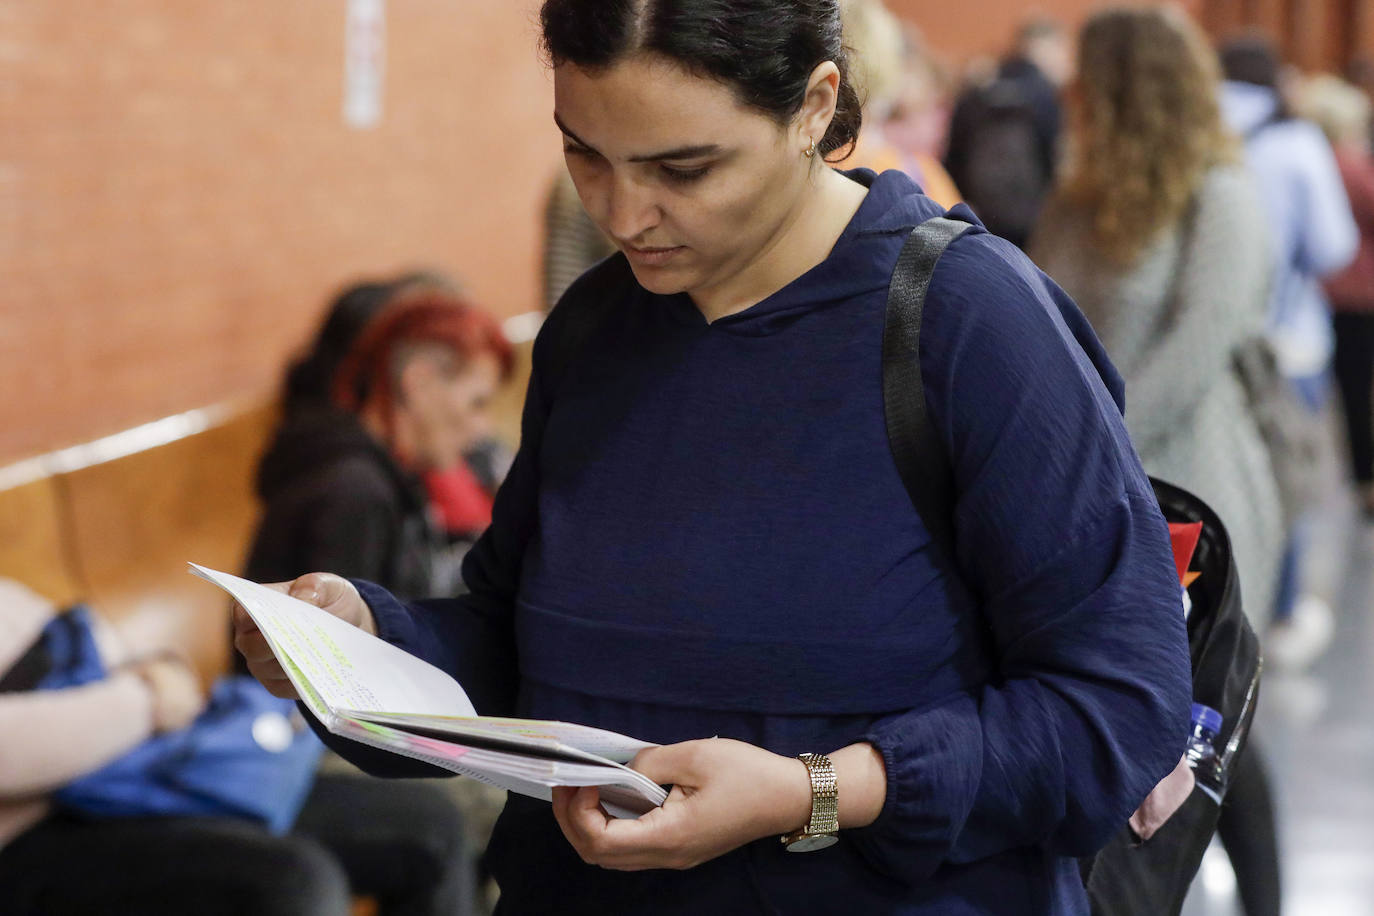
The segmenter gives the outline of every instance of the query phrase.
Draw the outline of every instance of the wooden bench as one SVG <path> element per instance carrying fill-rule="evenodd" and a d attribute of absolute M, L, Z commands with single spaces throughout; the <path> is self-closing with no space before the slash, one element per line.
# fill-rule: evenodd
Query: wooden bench
<path fill-rule="evenodd" d="M 261 509 L 252 487 L 256 467 L 277 419 L 277 408 L 269 400 L 221 404 L 171 417 L 89 443 L 0 467 L 0 576 L 18 580 L 61 605 L 84 600 L 113 623 L 132 647 L 169 647 L 190 658 L 206 685 L 225 671 L 229 660 L 229 602 L 222 592 L 185 572 L 188 560 L 234 573 L 241 569 Z M 531 349 L 527 342 L 517 347 L 516 372 L 492 404 L 495 432 L 501 439 L 515 444 Z"/>
<path fill-rule="evenodd" d="M 93 442 L 0 467 L 0 576 L 20 581 L 62 606 L 84 600 L 113 624 L 132 648 L 171 648 L 191 660 L 206 687 L 227 670 L 230 659 L 228 598 L 220 591 L 185 571 L 188 560 L 235 573 L 242 568 L 260 511 L 252 480 L 279 413 L 274 403 L 263 401 L 226 404 L 178 415 Z M 518 441 L 520 411 L 529 370 L 530 347 L 527 340 L 516 348 L 516 370 L 492 404 L 495 435 L 513 445 Z M 353 901 L 352 916 L 376 916 L 377 902 L 361 896 Z M 473 842 L 484 843 L 491 817 L 472 817 Z"/>
<path fill-rule="evenodd" d="M 228 603 L 223 594 L 186 573 L 187 560 L 233 571 L 239 569 L 259 511 L 252 487 L 252 475 L 276 418 L 274 406 L 231 404 L 185 414 L 6 468 L 0 478 L 15 485 L 0 489 L 0 575 L 18 580 L 60 604 L 85 601 L 110 620 L 134 647 L 171 647 L 189 658 L 207 684 L 225 670 L 228 660 Z"/>

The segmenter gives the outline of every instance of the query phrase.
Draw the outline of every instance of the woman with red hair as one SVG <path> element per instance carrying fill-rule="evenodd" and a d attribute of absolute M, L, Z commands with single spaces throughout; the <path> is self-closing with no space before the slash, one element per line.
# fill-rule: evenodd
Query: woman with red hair
<path fill-rule="evenodd" d="M 422 478 L 432 474 L 453 490 L 489 500 L 463 458 L 487 433 L 487 401 L 512 367 L 512 351 L 493 318 L 426 278 L 356 285 L 337 298 L 309 352 L 290 369 L 283 397 L 283 420 L 259 467 L 257 486 L 266 508 L 244 574 L 262 581 L 286 580 L 325 564 L 416 597 L 453 588 L 453 550 L 431 519 L 432 502 Z M 342 865 L 353 891 L 376 899 L 381 914 L 465 914 L 473 912 L 476 874 L 462 815 L 445 792 L 428 783 L 384 781 L 353 774 L 320 774 L 292 831 L 324 846 Z M 468 517 L 481 518 L 480 498 Z M 235 670 L 247 673 L 236 652 Z"/>
<path fill-rule="evenodd" d="M 513 353 L 493 318 L 450 293 L 424 288 L 400 294 L 367 323 L 342 360 L 332 380 L 332 402 L 295 411 L 284 424 L 259 467 L 258 489 L 267 506 L 245 573 L 258 581 L 282 581 L 316 568 L 341 568 L 351 576 L 389 585 L 401 593 L 417 597 L 452 587 L 435 579 L 445 544 L 431 518 L 423 474 L 462 471 L 464 453 L 488 433 L 487 403 L 497 387 L 511 371 Z"/>

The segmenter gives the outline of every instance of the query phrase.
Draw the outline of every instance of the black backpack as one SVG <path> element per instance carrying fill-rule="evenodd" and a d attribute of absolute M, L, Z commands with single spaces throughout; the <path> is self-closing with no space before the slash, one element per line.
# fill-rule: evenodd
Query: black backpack
<path fill-rule="evenodd" d="M 947 247 L 972 225 L 950 217 L 935 217 L 916 227 L 905 243 L 894 270 L 887 302 L 883 347 L 884 404 L 890 445 L 902 480 L 944 561 L 957 573 L 953 543 L 952 473 L 947 452 L 929 420 L 918 356 L 925 297 L 936 265 Z M 1204 502 L 1180 487 L 1150 478 L 1163 515 L 1170 522 L 1203 524 L 1191 567 L 1201 574 L 1188 590 L 1193 607 L 1187 622 L 1194 700 L 1222 712 L 1224 722 L 1217 739 L 1223 789 L 1244 749 L 1255 708 L 1262 663 L 1257 639 L 1242 610 L 1238 578 L 1224 524 Z M 1178 913 L 1215 829 L 1220 809 L 1199 787 L 1148 841 L 1141 843 L 1127 824 L 1122 826 L 1103 850 L 1079 862 L 1095 916 L 1161 916 Z"/>
<path fill-rule="evenodd" d="M 1050 188 L 1052 163 L 1048 164 L 1039 134 L 1033 102 L 1025 86 L 1016 78 L 1000 77 L 986 85 L 972 90 L 962 101 L 957 138 L 958 158 L 950 162 L 952 176 L 962 196 L 991 232 L 1023 246 L 1034 228 L 1044 199 Z"/>

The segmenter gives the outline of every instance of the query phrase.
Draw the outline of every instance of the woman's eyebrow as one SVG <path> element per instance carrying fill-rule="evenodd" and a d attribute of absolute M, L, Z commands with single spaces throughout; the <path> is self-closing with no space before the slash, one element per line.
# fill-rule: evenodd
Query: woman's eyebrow
<path fill-rule="evenodd" d="M 718 154 L 722 148 L 716 144 L 702 144 L 704 145 L 686 146 L 651 154 L 639 155 L 628 157 L 628 161 L 635 162 L 649 162 L 667 160 L 678 160 L 689 159 Z"/>
<path fill-rule="evenodd" d="M 659 152 L 629 156 L 628 161 L 635 163 L 690 159 L 719 154 L 722 148 L 717 144 L 702 144 L 681 147 Z M 590 150 L 594 149 L 569 129 L 555 112 L 554 121 L 562 133 L 577 144 Z"/>
<path fill-rule="evenodd" d="M 556 125 L 564 135 L 579 145 L 589 149 L 594 149 L 590 145 L 586 143 L 570 130 L 562 121 L 556 112 L 552 115 Z"/>

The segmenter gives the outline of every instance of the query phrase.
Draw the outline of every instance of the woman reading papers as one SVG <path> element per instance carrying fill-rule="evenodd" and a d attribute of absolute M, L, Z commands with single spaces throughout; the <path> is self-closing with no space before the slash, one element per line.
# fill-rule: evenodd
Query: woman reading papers
<path fill-rule="evenodd" d="M 492 526 L 465 561 L 466 596 L 405 604 L 370 584 L 311 574 L 282 587 L 454 674 L 481 713 L 580 722 L 654 742 L 632 765 L 671 791 L 664 805 L 637 819 L 609 819 L 592 788 L 556 790 L 553 804 L 511 795 L 487 855 L 507 913 L 638 912 L 1087 913 L 1074 858 L 1100 847 L 1180 758 L 1188 726 L 1190 681 L 1183 617 L 1167 531 L 1121 421 L 1119 379 L 1066 297 L 1010 245 L 976 228 L 949 247 L 928 293 L 921 364 L 931 415 L 954 465 L 958 565 L 943 563 L 904 488 L 887 442 L 880 369 L 884 305 L 896 257 L 912 227 L 943 212 L 902 173 L 840 172 L 829 165 L 857 136 L 859 101 L 847 78 L 837 3 L 824 0 L 547 1 L 541 16 L 569 169 L 588 212 L 620 249 L 566 292 L 536 341 L 519 454 L 497 501 Z M 261 637 L 243 616 L 236 642 L 256 675 L 276 691 L 291 692 Z M 414 763 L 338 748 L 378 772 L 414 773 Z"/>

